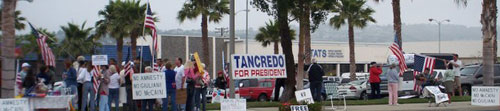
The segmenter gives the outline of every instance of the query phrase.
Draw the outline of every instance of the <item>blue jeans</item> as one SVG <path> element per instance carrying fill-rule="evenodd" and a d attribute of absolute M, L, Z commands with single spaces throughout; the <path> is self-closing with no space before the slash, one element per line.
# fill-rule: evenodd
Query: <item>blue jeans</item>
<path fill-rule="evenodd" d="M 144 99 L 146 100 L 142 100 L 141 109 L 141 111 L 153 111 L 153 107 L 156 101 L 155 99 Z"/>
<path fill-rule="evenodd" d="M 109 100 L 108 104 L 110 109 L 111 109 L 111 105 L 113 101 L 115 104 L 115 111 L 119 111 L 119 88 L 113 89 L 110 88 L 109 91 L 110 95 L 109 93 Z"/>
<path fill-rule="evenodd" d="M 77 86 L 75 85 L 69 85 L 71 86 L 67 86 L 70 90 L 69 94 L 74 95 L 75 95 L 75 98 L 70 102 L 72 102 L 72 106 L 76 108 L 78 104 L 76 103 L 78 102 L 73 100 L 78 100 L 78 98 L 79 94 L 78 96 Z M 26 90 L 28 90 L 27 88 Z"/>
<path fill-rule="evenodd" d="M 86 108 L 88 104 L 90 107 L 90 111 L 95 111 L 95 92 L 93 90 L 93 86 L 91 82 L 85 82 L 83 85 L 82 102 L 82 103 L 81 107 L 82 111 L 86 111 Z M 89 96 L 90 93 L 90 98 Z"/>
<path fill-rule="evenodd" d="M 170 99 L 171 104 L 171 108 L 172 110 L 170 111 L 177 111 L 176 98 L 176 90 L 174 89 L 167 89 L 167 98 L 163 98 L 162 101 L 163 101 L 162 106 L 162 111 L 168 111 L 168 107 L 169 101 Z"/>
<path fill-rule="evenodd" d="M 322 87 L 321 89 L 322 85 L 321 86 L 322 82 L 323 81 L 315 81 L 310 83 L 310 88 L 314 101 L 318 101 L 317 102 L 321 101 L 321 91 Z"/>
<path fill-rule="evenodd" d="M 206 111 L 206 98 L 207 88 L 195 88 L 195 93 L 194 97 L 195 99 L 196 109 L 203 110 L 201 111 Z M 200 102 L 202 106 L 201 108 L 200 106 Z"/>
<path fill-rule="evenodd" d="M 186 107 L 185 106 L 186 110 L 187 111 L 195 111 L 193 110 L 194 108 L 194 96 L 193 98 L 195 90 L 194 85 L 191 86 L 189 82 L 188 85 L 188 86 L 186 90 L 187 94 Z M 193 84 L 192 82 L 191 84 Z"/>
<path fill-rule="evenodd" d="M 99 106 L 99 111 L 110 111 L 110 108 L 108 104 L 108 95 L 100 95 Z"/>

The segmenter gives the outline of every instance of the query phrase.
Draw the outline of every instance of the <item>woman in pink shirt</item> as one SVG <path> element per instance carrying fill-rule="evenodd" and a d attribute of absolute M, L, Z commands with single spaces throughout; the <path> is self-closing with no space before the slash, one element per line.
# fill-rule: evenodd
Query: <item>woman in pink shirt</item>
<path fill-rule="evenodd" d="M 195 96 L 195 102 L 196 108 L 202 111 L 206 111 L 206 100 L 207 86 L 208 86 L 210 81 L 210 77 L 209 73 L 204 69 L 206 68 L 205 64 L 201 63 L 202 66 L 205 71 L 204 70 L 202 75 L 199 71 L 195 71 L 196 73 L 196 78 L 193 80 L 196 80 L 195 85 L 195 93 L 194 98 Z M 202 104 L 202 107 L 199 106 L 201 106 L 200 103 Z M 201 99 L 200 97 L 201 94 Z"/>

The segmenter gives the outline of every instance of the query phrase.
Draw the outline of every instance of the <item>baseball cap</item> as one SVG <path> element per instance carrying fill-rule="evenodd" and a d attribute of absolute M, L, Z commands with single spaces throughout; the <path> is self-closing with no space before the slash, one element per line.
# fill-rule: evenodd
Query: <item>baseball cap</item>
<path fill-rule="evenodd" d="M 30 64 L 26 63 L 24 63 L 23 62 L 22 67 L 30 67 Z"/>

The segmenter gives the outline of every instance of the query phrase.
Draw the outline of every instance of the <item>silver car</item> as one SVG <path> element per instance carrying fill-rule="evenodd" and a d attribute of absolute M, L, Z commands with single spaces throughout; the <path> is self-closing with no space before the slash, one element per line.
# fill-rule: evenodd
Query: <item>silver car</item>
<path fill-rule="evenodd" d="M 367 99 L 368 97 L 367 90 L 369 85 L 367 85 L 367 80 L 355 80 L 357 81 L 352 81 L 348 83 L 342 84 L 339 86 L 338 87 L 338 91 L 340 95 L 345 95 L 346 98 L 355 99 Z"/>

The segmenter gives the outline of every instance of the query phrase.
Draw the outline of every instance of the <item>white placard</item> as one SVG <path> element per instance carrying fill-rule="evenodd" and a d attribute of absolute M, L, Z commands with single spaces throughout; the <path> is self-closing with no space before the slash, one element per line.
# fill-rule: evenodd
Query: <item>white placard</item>
<path fill-rule="evenodd" d="M 232 72 L 234 79 L 243 79 L 264 78 L 286 78 L 286 67 L 285 56 L 281 54 L 256 55 L 240 54 L 234 54 L 231 56 L 232 64 Z"/>
<path fill-rule="evenodd" d="M 30 111 L 29 106 L 29 102 L 27 98 L 22 98 L 20 99 L 0 99 L 0 111 Z"/>
<path fill-rule="evenodd" d="M 435 103 L 439 103 L 444 102 L 449 100 L 448 95 L 444 93 L 443 94 L 437 86 L 426 86 L 425 89 L 425 93 L 429 92 L 430 94 L 434 95 L 435 101 Z"/>
<path fill-rule="evenodd" d="M 306 105 L 291 105 L 290 107 L 291 111 L 309 111 L 308 106 Z"/>
<path fill-rule="evenodd" d="M 302 89 L 304 90 L 295 91 L 295 95 L 298 102 L 304 101 L 308 104 L 314 104 L 314 102 L 310 89 Z"/>
<path fill-rule="evenodd" d="M 246 99 L 222 99 L 221 102 L 221 111 L 246 111 Z"/>
<path fill-rule="evenodd" d="M 92 65 L 108 65 L 108 59 L 107 55 L 92 55 Z"/>
<path fill-rule="evenodd" d="M 500 104 L 499 100 L 500 98 L 500 87 L 486 86 L 473 86 L 471 89 L 471 105 L 484 106 L 499 106 Z"/>
<path fill-rule="evenodd" d="M 141 73 L 139 74 L 132 74 L 132 88 L 133 100 L 147 99 L 166 98 L 166 88 L 165 75 L 162 73 Z"/>

